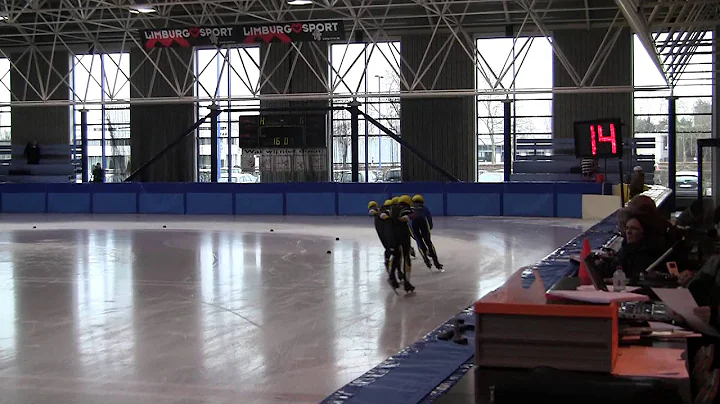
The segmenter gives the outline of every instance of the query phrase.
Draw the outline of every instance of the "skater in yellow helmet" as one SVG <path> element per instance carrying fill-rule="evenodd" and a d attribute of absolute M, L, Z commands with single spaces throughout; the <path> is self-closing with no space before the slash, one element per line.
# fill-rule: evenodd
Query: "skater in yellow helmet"
<path fill-rule="evenodd" d="M 438 259 L 437 254 L 431 239 L 431 231 L 433 227 L 432 215 L 430 211 L 425 205 L 423 195 L 416 195 L 412 198 L 413 204 L 413 215 L 411 224 L 412 232 L 424 261 L 428 268 L 432 267 L 430 260 L 431 258 L 433 263 L 438 270 L 442 270 L 443 266 Z"/>
<path fill-rule="evenodd" d="M 392 250 L 391 267 L 388 282 L 395 289 L 399 288 L 399 284 L 396 275 L 404 280 L 404 288 L 407 293 L 412 293 L 415 288 L 410 281 L 411 266 L 410 255 L 410 243 L 411 239 L 409 225 L 412 214 L 411 204 L 412 202 L 410 196 L 404 195 L 398 198 L 397 204 L 392 206 L 390 218 L 392 225 L 392 239 L 387 241 L 391 242 Z"/>
<path fill-rule="evenodd" d="M 384 255 L 385 256 L 384 265 L 388 272 L 390 253 L 390 247 L 388 243 L 388 238 L 387 233 L 388 223 L 386 219 L 389 217 L 391 205 L 387 199 L 381 208 L 375 201 L 370 201 L 368 204 L 369 215 L 374 217 L 374 223 L 377 234 L 385 250 Z"/>

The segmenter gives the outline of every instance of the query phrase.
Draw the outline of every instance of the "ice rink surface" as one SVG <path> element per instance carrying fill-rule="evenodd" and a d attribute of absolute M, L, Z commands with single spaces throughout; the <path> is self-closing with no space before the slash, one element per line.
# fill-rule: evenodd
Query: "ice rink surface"
<path fill-rule="evenodd" d="M 414 297 L 396 296 L 386 282 L 382 250 L 370 218 L 249 218 L 215 217 L 0 215 L 0 399 L 0 403 L 105 403 L 315 403 L 420 338 L 500 284 L 519 267 L 533 264 L 590 226 L 590 222 L 550 219 L 435 218 L 433 239 L 446 273 L 430 272 L 419 258 L 413 261 L 412 282 L 417 288 Z"/>

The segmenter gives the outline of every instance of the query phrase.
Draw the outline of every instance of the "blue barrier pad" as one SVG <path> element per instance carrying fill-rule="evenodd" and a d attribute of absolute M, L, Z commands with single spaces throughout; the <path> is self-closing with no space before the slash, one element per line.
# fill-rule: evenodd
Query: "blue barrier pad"
<path fill-rule="evenodd" d="M 162 214 L 185 214 L 184 198 L 184 194 L 180 193 L 141 193 L 139 196 L 139 213 Z"/>
<path fill-rule="evenodd" d="M 47 208 L 48 213 L 63 213 L 86 214 L 90 213 L 90 193 L 47 193 Z"/>
<path fill-rule="evenodd" d="M 557 196 L 557 203 L 556 207 L 557 211 L 557 217 L 566 218 L 582 218 L 582 194 L 560 194 L 560 192 Z"/>
<path fill-rule="evenodd" d="M 500 194 L 488 193 L 451 193 L 447 195 L 447 216 L 501 216 L 501 198 Z"/>
<path fill-rule="evenodd" d="M 46 198 L 47 194 L 42 192 L 28 193 L 2 193 L 2 211 L 5 213 L 46 213 Z"/>
<path fill-rule="evenodd" d="M 387 198 L 387 194 L 381 193 L 371 194 L 373 193 L 338 193 L 338 215 L 357 216 L 368 216 L 368 203 L 372 200 L 376 201 L 381 207 Z"/>
<path fill-rule="evenodd" d="M 283 215 L 283 194 L 275 193 L 237 193 L 235 196 L 235 213 L 238 215 Z"/>
<path fill-rule="evenodd" d="M 335 215 L 335 193 L 290 193 L 286 194 L 286 215 Z"/>
<path fill-rule="evenodd" d="M 554 217 L 554 197 L 552 193 L 539 193 L 535 194 L 517 193 L 507 193 L 503 195 L 503 216 L 533 217 Z"/>
<path fill-rule="evenodd" d="M 233 215 L 233 195 L 229 193 L 187 193 L 186 196 L 187 214 L 198 214 L 221 215 Z"/>
<path fill-rule="evenodd" d="M 430 393 L 433 389 L 465 363 L 474 355 L 474 330 L 466 330 L 462 335 L 468 338 L 468 345 L 460 345 L 450 341 L 437 340 L 438 335 L 452 328 L 452 322 L 448 321 L 402 352 L 388 359 L 373 369 L 324 400 L 322 404 L 339 403 L 366 404 L 385 403 L 417 403 Z M 466 324 L 475 324 L 475 319 L 471 311 L 467 310 L 455 316 L 464 320 Z"/>
<path fill-rule="evenodd" d="M 100 214 L 136 214 L 138 207 L 137 193 L 95 193 L 93 196 L 93 213 Z"/>
<path fill-rule="evenodd" d="M 444 195 L 441 193 L 424 193 L 422 195 L 425 201 L 425 204 L 430 211 L 433 216 L 444 216 Z"/>

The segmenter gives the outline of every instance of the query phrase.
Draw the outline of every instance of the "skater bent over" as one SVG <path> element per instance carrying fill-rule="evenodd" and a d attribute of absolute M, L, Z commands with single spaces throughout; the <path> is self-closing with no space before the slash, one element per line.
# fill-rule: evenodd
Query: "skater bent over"
<path fill-rule="evenodd" d="M 398 199 L 398 204 L 394 206 L 391 212 L 390 219 L 392 224 L 393 244 L 391 271 L 390 271 L 388 281 L 392 287 L 396 289 L 399 285 L 396 277 L 396 273 L 404 278 L 404 288 L 407 293 L 413 292 L 415 288 L 410 281 L 411 266 L 410 255 L 410 247 L 411 237 L 409 225 L 412 218 L 412 212 L 411 208 L 412 202 L 411 197 L 404 195 Z"/>
<path fill-rule="evenodd" d="M 386 271 L 389 271 L 390 246 L 387 240 L 387 231 L 388 223 L 385 219 L 389 218 L 391 205 L 392 204 L 390 200 L 386 200 L 383 206 L 379 207 L 375 201 L 370 201 L 368 205 L 369 215 L 374 217 L 374 225 L 380 241 L 384 248 L 384 264 Z"/>
<path fill-rule="evenodd" d="M 430 211 L 424 204 L 424 198 L 420 195 L 416 195 L 412 198 L 413 206 L 413 215 L 411 225 L 413 233 L 415 239 L 424 261 L 428 268 L 431 268 L 430 258 L 437 269 L 441 270 L 444 267 L 439 262 L 434 246 L 431 240 L 431 231 L 433 227 L 432 215 Z"/>

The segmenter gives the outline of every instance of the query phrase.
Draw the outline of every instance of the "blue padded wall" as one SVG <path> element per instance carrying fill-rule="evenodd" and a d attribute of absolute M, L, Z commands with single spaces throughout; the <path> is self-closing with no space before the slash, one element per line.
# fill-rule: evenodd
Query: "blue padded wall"
<path fill-rule="evenodd" d="M 135 193 L 120 192 L 122 193 L 97 193 L 93 194 L 93 208 L 91 212 L 101 214 L 133 214 L 137 213 L 138 207 L 138 195 Z"/>
<path fill-rule="evenodd" d="M 251 193 L 237 193 L 235 196 L 235 213 L 238 215 L 284 215 L 284 195 L 280 193 L 259 193 L 255 194 Z"/>
<path fill-rule="evenodd" d="M 164 214 L 185 214 L 184 198 L 184 194 L 178 193 L 144 193 L 139 195 L 139 213 Z"/>
<path fill-rule="evenodd" d="M 25 193 L 19 192 L 17 193 L 2 193 L 2 208 L 4 213 L 46 213 L 46 201 L 47 193 Z"/>
<path fill-rule="evenodd" d="M 90 207 L 91 199 L 89 193 L 47 193 L 47 213 L 74 213 L 79 214 L 83 213 L 87 214 L 91 211 Z"/>
<path fill-rule="evenodd" d="M 490 184 L 468 183 L 314 183 L 257 184 L 177 183 L 88 183 L 84 184 L 0 184 L 0 211 L 7 213 L 183 214 L 242 215 L 322 215 L 367 216 L 367 202 L 374 199 L 380 204 L 392 196 L 422 194 L 434 216 L 483 216 L 580 217 L 582 213 L 582 194 L 603 194 L 602 184 L 589 183 L 508 183 Z"/>
<path fill-rule="evenodd" d="M 233 195 L 230 193 L 187 193 L 186 198 L 187 214 L 233 215 Z"/>

